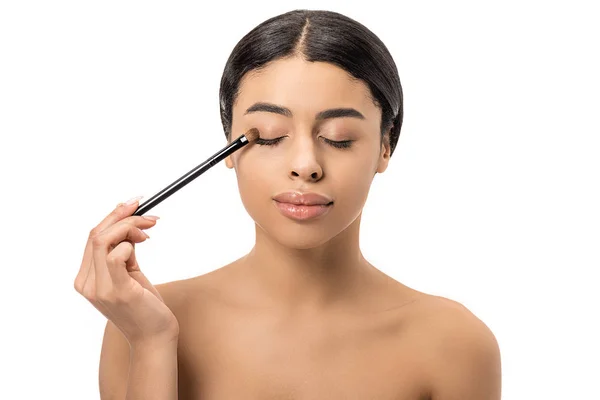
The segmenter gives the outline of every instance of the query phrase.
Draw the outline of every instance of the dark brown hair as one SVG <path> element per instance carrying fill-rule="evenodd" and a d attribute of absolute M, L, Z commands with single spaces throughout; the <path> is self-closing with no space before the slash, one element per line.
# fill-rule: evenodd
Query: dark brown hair
<path fill-rule="evenodd" d="M 390 130 L 390 147 L 393 154 L 400 133 L 403 117 L 403 93 L 396 65 L 389 51 L 380 39 L 366 27 L 353 19 L 332 11 L 312 10 L 294 10 L 271 18 L 261 23 L 244 36 L 235 46 L 226 63 L 220 85 L 220 115 L 226 137 L 231 135 L 232 109 L 238 93 L 241 80 L 247 72 L 265 67 L 268 62 L 289 56 L 298 55 L 311 62 L 318 61 L 332 63 L 348 72 L 352 76 L 365 82 L 369 86 L 374 102 L 382 109 L 381 138 Z"/>

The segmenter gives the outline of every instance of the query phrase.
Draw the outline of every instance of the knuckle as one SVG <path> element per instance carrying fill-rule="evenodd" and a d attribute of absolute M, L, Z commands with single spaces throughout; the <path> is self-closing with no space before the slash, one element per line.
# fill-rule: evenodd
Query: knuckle
<path fill-rule="evenodd" d="M 151 221 L 147 219 L 142 216 L 131 216 L 129 220 L 132 226 L 137 227 L 141 225 L 146 225 Z"/>
<path fill-rule="evenodd" d="M 121 262 L 122 262 L 121 257 L 113 252 L 110 252 L 106 257 L 106 262 L 112 266 L 117 265 Z"/>
<path fill-rule="evenodd" d="M 81 292 L 82 295 L 88 300 L 93 303 L 97 300 L 95 290 L 92 286 L 87 286 L 89 287 L 84 287 Z"/>
<path fill-rule="evenodd" d="M 74 280 L 74 288 L 78 293 L 83 294 L 83 284 L 82 280 L 78 277 Z"/>
<path fill-rule="evenodd" d="M 120 208 L 115 209 L 112 213 L 116 220 L 116 222 L 120 221 L 127 218 L 128 214 L 127 213 L 123 208 L 119 207 Z"/>
<path fill-rule="evenodd" d="M 146 217 L 139 215 L 141 216 L 135 216 L 135 222 L 139 224 L 140 223 L 146 224 L 150 222 L 156 222 L 150 219 L 144 218 Z"/>
<path fill-rule="evenodd" d="M 102 245 L 102 238 L 101 240 L 100 235 L 97 235 L 91 238 L 92 244 L 93 246 L 97 247 Z"/>
<path fill-rule="evenodd" d="M 100 232 L 99 226 L 98 228 L 97 226 L 90 230 L 89 234 L 89 238 L 91 239 L 98 235 Z"/>
<path fill-rule="evenodd" d="M 93 246 L 102 246 L 104 243 L 104 238 L 102 234 L 96 234 L 91 238 Z"/>
<path fill-rule="evenodd" d="M 109 213 L 115 216 L 121 216 L 125 214 L 124 211 L 123 203 L 120 203 Z"/>

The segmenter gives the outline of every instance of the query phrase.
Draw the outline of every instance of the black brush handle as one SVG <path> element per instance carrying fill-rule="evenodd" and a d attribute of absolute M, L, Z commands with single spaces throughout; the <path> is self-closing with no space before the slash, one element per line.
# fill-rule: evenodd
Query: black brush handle
<path fill-rule="evenodd" d="M 139 216 L 144 214 L 150 210 L 196 178 L 234 152 L 249 143 L 248 139 L 243 135 L 219 151 L 205 161 L 188 172 L 146 201 L 137 208 L 133 215 Z"/>

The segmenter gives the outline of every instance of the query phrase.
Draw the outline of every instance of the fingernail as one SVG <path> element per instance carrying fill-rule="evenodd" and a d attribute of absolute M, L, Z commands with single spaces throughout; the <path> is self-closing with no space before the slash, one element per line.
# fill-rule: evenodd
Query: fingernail
<path fill-rule="evenodd" d="M 138 201 L 139 200 L 145 196 L 138 196 L 136 197 L 135 197 L 131 199 L 126 202 L 125 201 L 125 205 L 131 205 Z"/>
<path fill-rule="evenodd" d="M 149 220 L 153 220 L 155 221 L 159 219 L 161 217 L 155 216 L 144 216 L 142 217 Z"/>

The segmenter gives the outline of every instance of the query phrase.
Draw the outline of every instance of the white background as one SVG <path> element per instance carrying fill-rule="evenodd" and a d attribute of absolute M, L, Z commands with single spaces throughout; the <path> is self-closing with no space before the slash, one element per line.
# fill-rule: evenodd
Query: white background
<path fill-rule="evenodd" d="M 149 197 L 226 145 L 219 117 L 218 90 L 222 69 L 232 48 L 247 31 L 269 17 L 299 7 L 337 10 L 364 23 L 384 41 L 397 62 L 405 96 L 405 119 L 397 149 L 386 172 L 377 176 L 364 211 L 361 240 L 364 255 L 378 268 L 412 288 L 460 301 L 492 329 L 502 349 L 503 399 L 535 399 L 600 398 L 597 383 L 600 375 L 599 281 L 592 278 L 599 266 L 600 213 L 599 26 L 591 1 L 477 1 L 396 1 L 393 9 L 381 2 L 288 1 L 210 2 L 211 10 L 198 2 L 114 1 L 15 1 L 0 2 L 0 74 L 1 272 L 1 399 L 98 399 L 97 367 L 105 318 L 72 288 L 89 230 L 119 203 L 139 194 Z M 148 242 L 136 247 L 142 268 L 155 284 L 210 272 L 246 253 L 253 245 L 254 227 L 239 198 L 234 172 L 221 163 L 150 212 L 161 217 Z"/>

